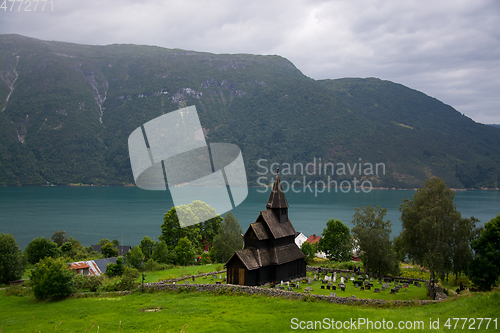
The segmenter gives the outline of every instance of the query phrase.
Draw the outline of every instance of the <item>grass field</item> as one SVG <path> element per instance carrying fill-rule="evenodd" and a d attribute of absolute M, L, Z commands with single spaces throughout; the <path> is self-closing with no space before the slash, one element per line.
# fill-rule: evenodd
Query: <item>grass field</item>
<path fill-rule="evenodd" d="M 374 331 L 368 324 L 359 325 L 359 320 L 370 320 L 375 326 L 384 320 L 387 326 L 391 321 L 395 332 L 400 321 L 408 327 L 416 325 L 420 321 L 420 328 L 411 331 L 426 332 L 430 330 L 430 320 L 435 323 L 439 318 L 439 329 L 431 331 L 442 332 L 450 330 L 444 326 L 448 318 L 497 318 L 500 313 L 500 292 L 464 296 L 441 303 L 422 306 L 402 307 L 347 306 L 332 304 L 321 301 L 311 302 L 259 296 L 187 292 L 159 292 L 151 294 L 137 292 L 129 295 L 70 299 L 57 302 L 35 302 L 32 297 L 5 296 L 0 290 L 0 332 L 156 332 L 291 332 L 295 326 L 307 327 L 309 321 L 314 329 L 314 321 L 322 322 L 322 329 L 326 328 L 324 318 L 333 318 L 336 321 L 354 321 L 358 331 Z M 478 329 L 479 319 L 474 322 L 475 331 L 493 331 L 497 322 L 491 321 L 488 330 L 485 330 L 486 321 L 482 322 L 481 329 Z M 341 331 L 352 331 L 351 326 Z M 463 321 L 456 327 L 461 328 Z M 468 321 L 466 329 L 472 323 Z M 392 331 L 380 329 L 375 331 Z M 319 330 L 319 322 L 315 326 Z M 327 324 L 332 322 L 327 319 Z"/>

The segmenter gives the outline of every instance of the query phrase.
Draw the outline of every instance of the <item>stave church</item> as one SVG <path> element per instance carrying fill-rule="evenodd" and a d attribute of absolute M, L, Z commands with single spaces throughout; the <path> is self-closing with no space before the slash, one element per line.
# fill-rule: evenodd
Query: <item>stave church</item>
<path fill-rule="evenodd" d="M 287 281 L 296 278 L 306 276 L 306 265 L 305 256 L 295 243 L 296 232 L 288 217 L 288 204 L 280 182 L 279 169 L 265 210 L 261 211 L 256 221 L 250 225 L 244 236 L 244 247 L 234 253 L 225 265 L 227 269 L 227 283 L 252 286 L 261 285 L 271 282 Z"/>

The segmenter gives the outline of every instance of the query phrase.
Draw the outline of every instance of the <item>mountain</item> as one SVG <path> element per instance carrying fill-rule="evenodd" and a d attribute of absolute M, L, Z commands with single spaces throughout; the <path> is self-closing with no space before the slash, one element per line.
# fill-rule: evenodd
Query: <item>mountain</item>
<path fill-rule="evenodd" d="M 275 178 L 267 172 L 273 163 L 280 164 L 284 182 L 327 180 L 324 165 L 337 167 L 330 180 L 342 181 L 356 178 L 368 181 L 375 186 L 406 188 L 420 186 L 426 177 L 441 176 L 451 188 L 497 187 L 500 173 L 500 131 L 496 128 L 476 123 L 447 105 L 422 93 L 398 84 L 374 78 L 362 79 L 314 80 L 304 75 L 288 60 L 279 56 L 238 54 L 214 54 L 148 46 L 128 45 L 96 46 L 44 41 L 16 35 L 0 35 L 0 185 L 69 184 L 73 183 L 118 185 L 133 183 L 128 154 L 127 140 L 131 132 L 142 124 L 161 115 L 185 106 L 195 105 L 208 142 L 227 142 L 237 144 L 242 150 L 249 183 L 253 185 L 268 183 Z M 386 167 L 383 173 L 366 172 L 368 166 L 378 164 Z M 346 172 L 339 172 L 343 165 Z M 307 167 L 301 171 L 300 164 Z"/>

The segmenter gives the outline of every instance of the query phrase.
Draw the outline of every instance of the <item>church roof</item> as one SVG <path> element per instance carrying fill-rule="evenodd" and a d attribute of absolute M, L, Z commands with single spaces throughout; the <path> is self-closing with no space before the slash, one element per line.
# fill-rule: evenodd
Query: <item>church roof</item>
<path fill-rule="evenodd" d="M 282 188 L 281 182 L 279 176 L 279 170 L 278 168 L 275 181 L 268 201 L 266 207 L 269 208 L 287 208 L 289 207 Z"/>
<path fill-rule="evenodd" d="M 258 222 L 262 216 L 262 220 L 266 223 L 270 230 L 274 238 L 277 239 L 293 235 L 297 232 L 295 230 L 289 219 L 287 219 L 287 222 L 280 223 L 277 217 L 273 211 L 269 209 L 265 211 L 261 211 L 261 212 L 257 221 Z"/>

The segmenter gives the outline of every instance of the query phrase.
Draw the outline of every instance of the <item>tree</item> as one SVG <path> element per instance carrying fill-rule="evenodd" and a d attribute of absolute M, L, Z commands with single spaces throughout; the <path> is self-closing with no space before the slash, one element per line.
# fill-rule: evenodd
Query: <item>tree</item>
<path fill-rule="evenodd" d="M 63 231 L 55 231 L 51 238 L 53 242 L 55 242 L 56 243 L 58 247 L 60 247 L 65 243 L 67 242 L 66 233 Z"/>
<path fill-rule="evenodd" d="M 183 266 L 193 264 L 195 259 L 195 251 L 190 240 L 186 237 L 182 237 L 179 241 L 177 245 L 174 250 L 175 254 L 175 259 L 176 263 Z"/>
<path fill-rule="evenodd" d="M 143 258 L 144 256 L 139 246 L 136 245 L 132 247 L 130 251 L 126 253 L 125 257 L 127 264 L 136 269 L 139 270 L 142 268 Z"/>
<path fill-rule="evenodd" d="M 330 261 L 350 261 L 352 257 L 352 247 L 353 249 L 351 234 L 349 228 L 339 220 L 331 219 L 327 223 L 327 227 L 324 229 L 322 234 L 323 238 L 320 239 L 318 249 L 326 254 Z"/>
<path fill-rule="evenodd" d="M 159 239 L 165 243 L 170 252 L 176 247 L 179 240 L 184 237 L 188 237 L 190 241 L 198 246 L 201 240 L 200 229 L 198 225 L 193 225 L 186 227 L 182 228 L 180 225 L 176 210 L 176 207 L 172 207 L 164 216 L 164 220 L 161 227 L 162 231 Z"/>
<path fill-rule="evenodd" d="M 110 240 L 106 238 L 107 239 L 101 239 L 96 245 L 104 246 L 105 245 L 108 243 L 112 243 L 111 242 Z"/>
<path fill-rule="evenodd" d="M 218 232 L 223 219 L 221 216 L 217 215 L 217 216 L 206 221 L 200 224 L 200 229 L 201 237 L 202 241 L 207 243 L 210 248 L 213 244 L 213 240 L 217 234 Z"/>
<path fill-rule="evenodd" d="M 38 262 L 30 273 L 30 283 L 35 297 L 40 300 L 51 299 L 58 299 L 67 296 L 73 292 L 74 288 L 73 277 L 74 279 L 74 273 L 69 270 L 64 262 L 60 259 L 54 259 L 50 257 L 46 257 Z"/>
<path fill-rule="evenodd" d="M 498 215 L 489 222 L 485 223 L 484 229 L 479 234 L 478 238 L 472 242 L 472 247 L 474 251 L 474 257 L 469 266 L 469 276 L 474 284 L 483 290 L 490 290 L 500 276 L 500 215 Z"/>
<path fill-rule="evenodd" d="M 18 245 L 13 235 L 1 233 L 0 236 L 0 283 L 6 284 L 10 281 L 19 280 L 22 276 L 25 266 L 25 260 L 23 255 L 19 249 Z"/>
<path fill-rule="evenodd" d="M 108 243 L 102 246 L 101 249 L 102 254 L 107 258 L 114 257 L 118 256 L 118 251 L 111 242 L 108 242 Z"/>
<path fill-rule="evenodd" d="M 317 248 L 315 244 L 312 244 L 306 241 L 307 242 L 302 243 L 301 249 L 305 256 L 306 263 L 312 261 L 315 257 L 316 251 L 317 253 Z"/>
<path fill-rule="evenodd" d="M 383 219 L 387 212 L 387 209 L 383 209 L 378 206 L 365 206 L 367 207 L 356 208 L 352 223 L 355 224 L 351 232 L 357 240 L 359 248 L 362 253 L 362 259 L 366 271 L 381 274 L 391 274 L 396 275 L 399 270 L 399 264 L 392 249 L 392 244 L 390 240 L 391 224 L 389 220 L 385 221 Z"/>
<path fill-rule="evenodd" d="M 231 212 L 228 212 L 220 226 L 218 234 L 214 238 L 212 251 L 212 259 L 217 262 L 224 263 L 233 255 L 236 250 L 242 249 L 243 245 L 242 231 L 240 225 L 237 220 Z"/>
<path fill-rule="evenodd" d="M 469 246 L 474 230 L 475 220 L 464 221 L 453 203 L 454 194 L 440 178 L 433 178 L 426 181 L 424 187 L 418 189 L 411 200 L 405 199 L 399 208 L 401 213 L 402 229 L 401 236 L 405 251 L 411 259 L 428 268 L 430 272 L 431 283 L 434 283 L 436 272 L 442 276 L 453 270 L 453 260 L 455 256 L 457 270 L 462 270 L 460 260 L 465 257 L 463 253 Z"/>
<path fill-rule="evenodd" d="M 150 237 L 146 236 L 141 240 L 140 247 L 145 259 L 144 261 L 146 261 L 150 258 L 152 257 L 155 245 L 154 241 L 150 238 Z"/>
<path fill-rule="evenodd" d="M 112 244 L 117 247 L 120 246 L 120 243 L 118 239 L 115 239 L 111 241 Z"/>
<path fill-rule="evenodd" d="M 57 244 L 53 242 L 49 239 L 44 237 L 36 238 L 29 243 L 25 249 L 25 252 L 28 262 L 32 264 L 35 264 L 45 257 L 50 257 L 55 258 L 59 257 L 61 253 L 57 246 Z"/>
<path fill-rule="evenodd" d="M 154 250 L 152 256 L 153 260 L 157 261 L 159 263 L 172 263 L 173 261 L 172 255 L 169 253 L 167 247 L 165 243 L 160 241 L 156 241 L 158 242 L 155 242 Z"/>

